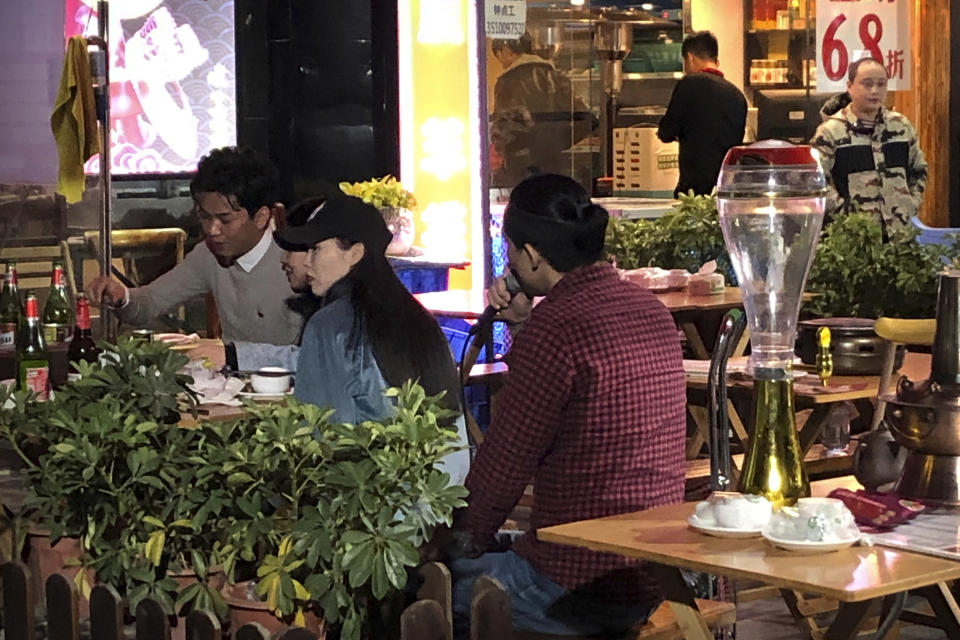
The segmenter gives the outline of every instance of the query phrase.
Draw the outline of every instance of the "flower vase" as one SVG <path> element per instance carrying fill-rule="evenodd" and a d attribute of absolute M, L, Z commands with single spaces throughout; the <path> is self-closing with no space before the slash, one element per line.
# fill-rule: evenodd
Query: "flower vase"
<path fill-rule="evenodd" d="M 385 223 L 392 234 L 392 238 L 386 250 L 386 255 L 395 256 L 402 256 L 407 255 L 413 243 L 415 232 L 412 212 L 407 208 L 385 206 L 379 208 Z"/>

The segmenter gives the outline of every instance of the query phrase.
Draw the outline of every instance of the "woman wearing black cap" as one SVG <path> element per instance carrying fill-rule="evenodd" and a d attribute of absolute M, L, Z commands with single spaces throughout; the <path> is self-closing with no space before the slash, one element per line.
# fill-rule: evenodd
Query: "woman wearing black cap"
<path fill-rule="evenodd" d="M 347 423 L 381 419 L 394 411 L 390 400 L 383 395 L 384 390 L 415 378 L 431 396 L 445 390 L 444 405 L 461 412 L 457 372 L 447 343 L 435 320 L 402 285 L 383 253 L 392 237 L 377 209 L 353 197 L 336 197 L 317 207 L 302 226 L 289 227 L 275 234 L 277 242 L 287 251 L 308 251 L 307 275 L 312 293 L 322 299 L 322 305 L 305 326 L 299 353 L 295 394 L 299 400 L 336 410 L 332 419 Z M 462 483 L 470 461 L 466 449 L 445 458 L 444 465 L 453 483 Z M 457 419 L 457 428 L 464 445 L 467 437 L 462 417 Z"/>

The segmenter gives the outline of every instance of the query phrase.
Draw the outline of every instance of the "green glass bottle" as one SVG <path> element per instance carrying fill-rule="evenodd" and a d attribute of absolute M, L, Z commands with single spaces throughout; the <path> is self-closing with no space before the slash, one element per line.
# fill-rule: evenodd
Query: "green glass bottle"
<path fill-rule="evenodd" d="M 96 363 L 98 359 L 100 351 L 96 346 L 92 336 L 89 305 L 88 301 L 83 293 L 77 293 L 76 322 L 72 339 L 67 353 L 69 370 L 67 376 L 69 382 L 80 380 L 80 376 L 74 364 L 80 362 Z"/>
<path fill-rule="evenodd" d="M 0 351 L 7 350 L 11 351 L 15 349 L 16 341 L 16 334 L 23 315 L 22 302 L 19 296 L 15 261 L 7 263 L 2 286 L 0 290 Z"/>
<path fill-rule="evenodd" d="M 754 409 L 751 434 L 738 488 L 743 493 L 763 495 L 776 507 L 794 504 L 798 498 L 810 496 L 810 485 L 803 467 L 802 455 L 796 428 L 791 373 L 780 369 L 767 370 L 757 369 L 754 376 Z"/>
<path fill-rule="evenodd" d="M 54 261 L 50 288 L 47 300 L 44 306 L 42 319 L 44 339 L 48 345 L 59 345 L 68 343 L 70 339 L 74 321 L 72 308 L 67 295 L 64 278 L 62 262 Z"/>
<path fill-rule="evenodd" d="M 35 392 L 38 401 L 44 401 L 48 399 L 50 386 L 49 373 L 49 359 L 41 327 L 38 310 L 38 303 L 35 294 L 29 294 L 26 300 L 24 321 L 19 332 L 17 342 L 17 378 L 18 388 L 22 390 L 26 389 Z"/>

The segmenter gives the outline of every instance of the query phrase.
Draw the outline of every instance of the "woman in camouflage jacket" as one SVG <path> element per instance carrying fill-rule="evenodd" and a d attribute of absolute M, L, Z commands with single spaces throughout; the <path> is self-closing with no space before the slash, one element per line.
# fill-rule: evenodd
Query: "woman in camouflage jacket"
<path fill-rule="evenodd" d="M 851 65 L 847 84 L 851 102 L 823 122 L 817 130 L 811 143 L 818 151 L 830 184 L 834 211 L 856 208 L 876 214 L 885 228 L 891 224 L 908 222 L 910 217 L 916 214 L 921 203 L 927 175 L 927 164 L 919 147 L 915 130 L 906 117 L 883 106 L 887 91 L 887 74 L 881 63 L 872 59 L 861 59 Z"/>

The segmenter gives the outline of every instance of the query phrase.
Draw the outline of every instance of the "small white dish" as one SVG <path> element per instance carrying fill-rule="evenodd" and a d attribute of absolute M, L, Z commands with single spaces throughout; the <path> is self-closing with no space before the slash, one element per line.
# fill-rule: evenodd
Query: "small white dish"
<path fill-rule="evenodd" d="M 848 548 L 859 542 L 861 536 L 859 535 L 849 539 L 837 541 L 827 541 L 821 542 L 777 539 L 763 532 L 763 536 L 769 543 L 778 548 L 805 555 L 833 552 Z"/>
<path fill-rule="evenodd" d="M 237 396 L 243 398 L 248 398 L 254 401 L 260 402 L 281 401 L 287 396 L 293 393 L 294 389 L 291 388 L 282 393 L 262 393 L 251 391 L 241 391 L 237 393 Z"/>
<path fill-rule="evenodd" d="M 735 529 L 706 524 L 695 515 L 691 515 L 688 519 L 688 523 L 692 529 L 704 534 L 716 537 L 727 538 L 752 538 L 761 536 L 761 529 Z"/>

